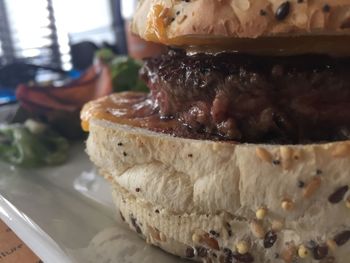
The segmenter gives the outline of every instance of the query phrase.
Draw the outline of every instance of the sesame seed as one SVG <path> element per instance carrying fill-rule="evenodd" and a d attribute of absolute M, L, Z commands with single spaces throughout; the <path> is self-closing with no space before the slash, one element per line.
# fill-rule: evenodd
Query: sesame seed
<path fill-rule="evenodd" d="M 304 188 L 305 184 L 303 181 L 298 181 L 298 187 L 300 188 Z"/>
<path fill-rule="evenodd" d="M 210 248 L 215 250 L 219 250 L 219 246 L 218 241 L 214 238 L 210 237 L 208 233 L 207 233 L 202 236 L 202 242 Z"/>
<path fill-rule="evenodd" d="M 307 244 L 308 249 L 309 248 L 313 248 L 317 246 L 317 244 L 314 240 L 310 240 Z"/>
<path fill-rule="evenodd" d="M 282 165 L 283 169 L 288 170 L 291 166 L 291 158 L 292 160 L 293 150 L 291 148 L 283 146 L 283 147 L 280 148 L 280 152 L 282 160 Z"/>
<path fill-rule="evenodd" d="M 262 16 L 266 16 L 267 14 L 267 12 L 265 10 L 261 9 L 259 13 L 261 17 Z"/>
<path fill-rule="evenodd" d="M 339 246 L 342 246 L 346 244 L 350 239 L 350 231 L 346 231 L 342 232 L 335 236 L 334 239 L 335 243 Z"/>
<path fill-rule="evenodd" d="M 162 232 L 160 232 L 159 235 L 161 241 L 165 242 L 166 241 L 166 237 L 164 233 Z"/>
<path fill-rule="evenodd" d="M 264 247 L 264 248 L 268 249 L 274 247 L 272 246 L 276 243 L 277 239 L 277 234 L 275 232 L 271 231 L 270 231 L 268 232 L 267 232 L 264 238 L 264 243 L 263 241 Z"/>
<path fill-rule="evenodd" d="M 250 224 L 250 229 L 252 233 L 256 238 L 263 239 L 266 233 L 264 229 L 262 224 L 259 222 L 255 220 L 253 220 Z"/>
<path fill-rule="evenodd" d="M 180 24 L 187 19 L 187 15 L 183 15 L 179 17 L 177 21 L 178 24 Z"/>
<path fill-rule="evenodd" d="M 337 247 L 337 245 L 335 241 L 331 239 L 328 239 L 326 243 L 328 247 L 331 251 L 335 251 Z"/>
<path fill-rule="evenodd" d="M 245 241 L 241 241 L 236 245 L 236 249 L 238 253 L 242 255 L 246 254 L 249 250 L 249 246 L 247 242 Z"/>
<path fill-rule="evenodd" d="M 188 258 L 193 258 L 195 256 L 194 249 L 191 247 L 187 247 L 185 252 L 185 256 Z"/>
<path fill-rule="evenodd" d="M 281 206 L 285 211 L 289 211 L 294 210 L 295 206 L 294 202 L 290 200 L 286 199 L 287 200 L 282 201 Z"/>
<path fill-rule="evenodd" d="M 282 230 L 284 225 L 283 221 L 278 220 L 274 220 L 273 222 L 272 220 L 272 230 L 276 232 L 278 232 Z"/>
<path fill-rule="evenodd" d="M 350 146 L 347 144 L 342 143 L 335 146 L 332 150 L 331 155 L 336 158 L 343 158 L 349 156 L 350 152 Z"/>
<path fill-rule="evenodd" d="M 314 177 L 306 186 L 303 192 L 303 196 L 305 199 L 309 199 L 310 198 L 317 192 L 320 187 L 322 182 L 320 177 Z"/>
<path fill-rule="evenodd" d="M 298 250 L 298 256 L 301 258 L 307 258 L 309 255 L 309 250 L 303 245 L 301 245 Z"/>
<path fill-rule="evenodd" d="M 195 232 L 192 236 L 192 241 L 196 244 L 201 242 L 201 237 L 197 234 Z"/>
<path fill-rule="evenodd" d="M 315 260 L 321 260 L 325 258 L 328 254 L 329 250 L 328 252 L 328 246 L 324 245 L 317 245 L 316 247 L 312 248 L 312 250 L 313 256 Z"/>
<path fill-rule="evenodd" d="M 260 147 L 257 147 L 256 150 L 256 154 L 260 160 L 261 159 L 263 161 L 271 163 L 272 161 L 272 157 L 270 153 L 265 149 Z"/>
<path fill-rule="evenodd" d="M 350 209 L 350 198 L 347 198 L 345 202 L 346 207 L 349 209 Z"/>
<path fill-rule="evenodd" d="M 280 21 L 284 20 L 289 14 L 290 12 L 290 3 L 291 2 L 287 1 L 283 3 L 277 8 L 275 15 L 275 18 Z"/>
<path fill-rule="evenodd" d="M 280 165 L 281 163 L 281 161 L 279 160 L 273 160 L 272 164 L 273 163 L 275 165 Z"/>
<path fill-rule="evenodd" d="M 257 210 L 256 213 L 256 217 L 258 220 L 262 220 L 266 217 L 267 213 L 267 209 L 265 208 L 261 208 Z"/>
<path fill-rule="evenodd" d="M 120 215 L 120 216 L 123 222 L 124 221 L 125 223 L 125 218 L 122 213 L 123 212 L 119 211 Z"/>
<path fill-rule="evenodd" d="M 340 187 L 335 190 L 335 192 L 330 195 L 328 199 L 329 202 L 333 204 L 336 204 L 340 202 L 344 199 L 345 194 L 348 192 L 350 186 L 346 185 L 342 187 Z"/>
<path fill-rule="evenodd" d="M 129 155 L 125 152 L 123 152 L 124 157 L 128 156 Z"/>
<path fill-rule="evenodd" d="M 197 256 L 203 258 L 207 257 L 208 253 L 208 249 L 204 247 L 200 246 L 198 247 L 196 247 L 196 251 L 197 253 L 195 254 L 199 255 Z"/>
<path fill-rule="evenodd" d="M 331 8 L 330 5 L 326 4 L 325 4 L 322 9 L 323 11 L 323 12 L 327 13 L 330 12 Z"/>
<path fill-rule="evenodd" d="M 228 255 L 232 254 L 232 251 L 228 248 L 224 248 L 223 251 L 223 253 Z"/>
<path fill-rule="evenodd" d="M 208 232 L 215 237 L 219 237 L 219 233 L 215 232 L 217 231 L 211 230 Z"/>

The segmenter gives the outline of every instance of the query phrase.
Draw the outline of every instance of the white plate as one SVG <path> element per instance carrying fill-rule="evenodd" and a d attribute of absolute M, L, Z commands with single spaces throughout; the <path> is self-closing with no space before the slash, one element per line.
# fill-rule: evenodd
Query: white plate
<path fill-rule="evenodd" d="M 147 263 L 162 262 L 167 263 L 182 262 L 182 260 L 167 254 L 158 249 L 148 245 L 125 226 L 116 214 L 112 201 L 109 187 L 103 178 L 99 177 L 83 150 L 83 144 L 72 146 L 70 160 L 65 165 L 51 168 L 25 170 L 12 167 L 4 163 L 0 163 L 0 218 L 7 223 L 20 238 L 46 263 L 55 262 L 61 263 L 68 262 L 112 262 L 135 263 L 143 262 Z"/>

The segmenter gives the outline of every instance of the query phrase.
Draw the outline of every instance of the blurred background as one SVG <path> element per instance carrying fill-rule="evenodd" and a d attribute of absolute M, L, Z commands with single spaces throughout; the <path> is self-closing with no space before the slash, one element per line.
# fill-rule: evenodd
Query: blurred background
<path fill-rule="evenodd" d="M 86 69 L 92 63 L 91 58 L 93 51 L 99 47 L 105 46 L 109 46 L 119 53 L 124 54 L 127 52 L 124 27 L 124 21 L 121 15 L 121 0 L 33 0 L 29 1 L 17 0 L 0 0 L 0 66 L 16 63 L 28 63 L 47 66 L 62 69 L 67 71 L 75 68 L 81 70 Z M 129 4 L 126 8 L 130 9 L 131 13 L 136 1 L 128 0 L 132 5 Z"/>
<path fill-rule="evenodd" d="M 0 0 L 0 86 L 2 90 L 2 95 L 7 92 L 12 93 L 4 88 L 12 89 L 20 83 L 31 81 L 42 82 L 49 81 L 54 78 L 53 73 L 66 73 L 72 77 L 78 77 L 81 73 L 92 65 L 96 50 L 106 47 L 116 54 L 124 55 L 128 54 L 128 39 L 130 55 L 135 58 L 140 59 L 145 56 L 149 56 L 151 47 L 131 35 L 128 31 L 128 25 L 136 7 L 138 0 L 32 0 L 28 1 L 18 0 Z M 4 96 L 0 101 L 7 101 Z M 15 98 L 6 98 L 10 100 Z"/>
<path fill-rule="evenodd" d="M 47 136 L 43 132 L 37 133 L 38 129 L 44 132 L 43 125 L 54 132 L 55 136 L 62 136 L 69 140 L 84 138 L 79 116 L 81 108 L 87 102 L 109 94 L 113 92 L 132 91 L 148 92 L 147 86 L 138 78 L 138 72 L 142 65 L 142 58 L 153 56 L 163 51 L 164 47 L 154 44 L 145 42 L 130 32 L 130 24 L 138 2 L 136 0 L 0 0 L 0 158 L 10 160 L 14 155 L 6 157 L 6 152 L 12 151 L 17 154 L 23 152 L 18 145 L 23 146 L 16 139 L 16 133 L 21 128 L 21 137 L 27 132 L 31 136 Z M 32 137 L 26 141 L 34 141 Z M 36 152 L 45 152 L 41 149 Z"/>
<path fill-rule="evenodd" d="M 19 61 L 25 61 L 31 63 L 43 64 L 68 70 L 72 69 L 73 57 L 76 46 L 82 43 L 90 42 L 92 46 L 108 44 L 113 45 L 121 52 L 125 52 L 125 40 L 123 32 L 123 21 L 120 16 L 119 0 L 90 0 L 86 1 L 82 0 L 33 0 L 29 1 L 17 0 L 0 0 L 0 17 L 1 21 L 0 34 L 1 46 L 0 53 L 2 65 Z"/>

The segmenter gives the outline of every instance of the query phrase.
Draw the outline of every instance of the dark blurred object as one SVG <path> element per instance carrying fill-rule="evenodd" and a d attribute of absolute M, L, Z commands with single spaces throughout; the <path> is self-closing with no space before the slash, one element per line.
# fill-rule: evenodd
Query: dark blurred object
<path fill-rule="evenodd" d="M 44 66 L 35 65 L 22 62 L 15 62 L 4 66 L 0 68 L 0 86 L 9 88 L 13 87 L 14 88 L 18 85 L 22 83 L 27 83 L 31 81 L 34 81 L 39 70 L 47 70 L 52 71 L 56 73 L 62 74 L 66 74 L 66 72 L 58 68 L 55 68 Z"/>
<path fill-rule="evenodd" d="M 103 45 L 99 48 L 102 49 L 107 49 L 111 50 L 114 54 L 121 54 L 119 50 L 117 45 L 108 43 L 108 42 L 105 41 L 101 44 Z"/>
<path fill-rule="evenodd" d="M 37 71 L 37 67 L 23 63 L 14 63 L 2 67 L 0 70 L 0 85 L 6 87 L 15 87 L 19 84 L 22 83 L 26 83 L 34 79 Z"/>
<path fill-rule="evenodd" d="M 117 50 L 117 54 L 120 54 L 125 55 L 128 53 L 126 40 L 125 27 L 124 20 L 122 16 L 121 5 L 121 0 L 111 0 L 112 11 L 113 19 L 113 25 L 114 31 L 115 29 L 117 44 L 116 42 Z"/>
<path fill-rule="evenodd" d="M 30 86 L 23 84 L 18 86 L 16 94 L 21 106 L 30 113 L 29 114 L 47 122 L 54 128 L 63 135 L 72 139 L 79 138 L 82 134 L 80 126 L 80 120 L 79 116 L 80 110 L 85 103 L 89 101 L 109 94 L 112 90 L 111 76 L 109 68 L 102 63 L 97 63 L 92 66 L 78 79 L 74 80 L 67 84 L 60 86 L 56 86 L 52 85 L 43 87 L 41 86 Z"/>
<path fill-rule="evenodd" d="M 74 44 L 71 45 L 71 52 L 72 62 L 74 70 L 84 71 L 93 65 L 95 54 L 99 49 L 103 49 L 106 48 L 110 50 L 115 54 L 118 54 L 119 52 L 118 48 L 115 44 L 111 44 L 107 42 L 102 42 L 102 45 L 99 46 L 94 43 L 90 41 L 85 41 Z"/>
<path fill-rule="evenodd" d="M 0 106 L 7 104 L 16 102 L 15 89 L 19 84 L 24 83 L 28 83 L 35 82 L 38 78 L 38 76 L 49 75 L 52 77 L 54 75 L 60 78 L 64 78 L 68 76 L 68 73 L 58 68 L 54 68 L 47 66 L 41 66 L 18 61 L 4 66 L 0 68 Z"/>
<path fill-rule="evenodd" d="M 77 70 L 83 71 L 85 70 L 93 64 L 94 56 L 95 52 L 98 50 L 98 46 L 92 42 L 88 41 L 83 41 L 85 42 L 81 42 L 74 44 L 71 45 L 71 52 L 73 68 Z"/>

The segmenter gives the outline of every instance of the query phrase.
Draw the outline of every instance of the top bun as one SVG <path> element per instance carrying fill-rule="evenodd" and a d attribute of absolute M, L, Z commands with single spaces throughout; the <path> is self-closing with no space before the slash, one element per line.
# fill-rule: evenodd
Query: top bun
<path fill-rule="evenodd" d="M 181 0 L 140 0 L 132 25 L 132 31 L 146 40 L 157 42 L 168 45 L 192 45 L 216 43 L 221 39 L 227 40 L 228 38 L 234 41 L 238 39 L 274 38 L 278 36 L 324 36 L 345 36 L 348 44 L 350 33 L 350 0 L 304 0 Z"/>

